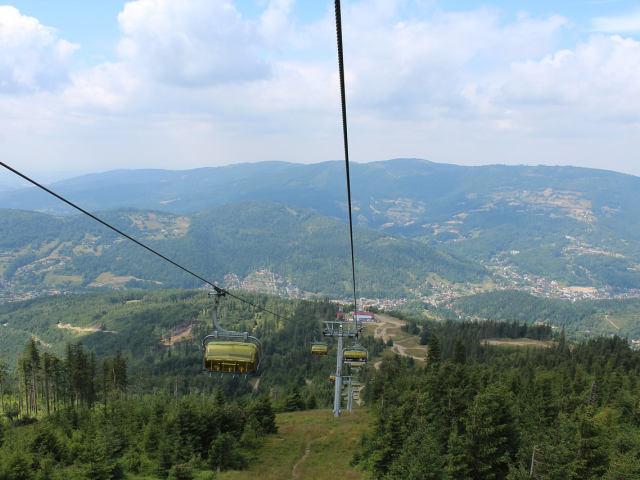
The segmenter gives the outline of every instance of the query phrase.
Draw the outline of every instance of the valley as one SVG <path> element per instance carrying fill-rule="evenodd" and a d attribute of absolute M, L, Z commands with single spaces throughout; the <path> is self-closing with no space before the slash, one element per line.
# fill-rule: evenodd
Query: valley
<path fill-rule="evenodd" d="M 519 290 L 541 297 L 571 300 L 636 298 L 640 293 L 639 202 L 633 200 L 640 189 L 639 179 L 607 171 L 565 167 L 491 165 L 475 168 L 440 164 L 418 159 L 399 159 L 354 165 L 354 207 L 364 250 L 355 255 L 363 278 L 359 294 L 370 304 L 382 308 L 385 301 L 395 307 L 414 299 L 439 307 L 450 304 L 452 299 L 497 290 Z M 111 220 L 140 241 L 148 242 L 192 265 L 204 266 L 222 286 L 250 291 L 268 292 L 292 298 L 341 297 L 349 290 L 340 282 L 330 284 L 329 278 L 343 275 L 344 227 L 334 220 L 345 220 L 346 205 L 329 180 L 342 175 L 339 161 L 304 166 L 279 161 L 186 171 L 146 170 L 142 172 L 122 170 L 85 176 L 54 183 L 52 188 Z M 0 214 L 0 301 L 12 301 L 50 294 L 62 294 L 94 288 L 191 288 L 199 286 L 123 246 L 115 234 L 102 230 L 35 190 L 0 191 L 0 206 L 58 214 L 64 217 L 39 217 L 39 221 L 10 209 L 14 220 Z M 245 262 L 222 257 L 221 247 L 227 256 L 250 255 Z M 24 235 L 20 221 L 30 219 L 34 226 Z M 419 264 L 417 269 L 410 265 L 409 251 Z M 393 256 L 405 256 L 399 263 Z M 127 269 L 126 261 L 137 265 Z"/>

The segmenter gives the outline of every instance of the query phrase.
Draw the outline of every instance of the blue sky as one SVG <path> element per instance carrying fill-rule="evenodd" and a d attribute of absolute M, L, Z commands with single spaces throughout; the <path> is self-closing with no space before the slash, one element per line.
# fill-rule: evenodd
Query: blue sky
<path fill-rule="evenodd" d="M 93 172 L 121 168 L 188 168 L 275 159 L 309 163 L 342 158 L 342 147 L 332 2 L 280 0 L 138 0 L 130 2 L 107 0 L 14 0 L 0 9 L 0 147 L 7 162 L 28 172 Z M 343 2 L 345 56 L 352 159 L 363 162 L 399 157 L 421 157 L 437 162 L 473 165 L 497 163 L 571 165 L 610 169 L 640 176 L 637 154 L 640 143 L 640 4 L 636 1 L 493 1 L 361 0 Z"/>
<path fill-rule="evenodd" d="M 61 37 L 83 46 L 78 56 L 84 64 L 97 64 L 101 60 L 116 60 L 115 47 L 120 37 L 117 16 L 127 2 L 122 0 L 101 0 L 94 2 L 83 0 L 17 0 L 8 4 L 15 6 L 22 13 L 39 19 L 42 24 L 56 28 Z M 560 2 L 556 0 L 523 1 L 517 2 L 507 0 L 490 2 L 479 2 L 475 0 L 458 0 L 454 2 L 423 2 L 419 3 L 407 2 L 404 10 L 410 15 L 419 15 L 421 10 L 437 7 L 447 10 L 454 4 L 454 11 L 472 10 L 482 6 L 498 9 L 504 18 L 515 17 L 520 12 L 524 11 L 534 16 L 545 16 L 559 13 L 574 22 L 576 27 L 567 37 L 566 42 L 587 36 L 594 27 L 594 19 L 627 16 L 631 13 L 640 11 L 640 3 L 636 0 L 564 0 Z M 333 3 L 316 0 L 303 0 L 295 3 L 294 12 L 297 21 L 304 23 L 316 21 L 324 15 L 328 9 L 333 9 Z M 269 2 L 262 0 L 243 0 L 235 5 L 245 18 L 257 20 Z M 640 31 L 631 32 L 625 31 L 627 35 L 631 34 L 637 39 Z"/>

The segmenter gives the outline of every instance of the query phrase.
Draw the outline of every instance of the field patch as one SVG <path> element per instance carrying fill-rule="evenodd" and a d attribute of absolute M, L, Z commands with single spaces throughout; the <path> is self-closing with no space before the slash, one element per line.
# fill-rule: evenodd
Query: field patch
<path fill-rule="evenodd" d="M 280 433 L 269 437 L 259 453 L 260 458 L 256 459 L 247 471 L 234 471 L 219 473 L 217 479 L 283 479 L 287 478 L 329 480 L 362 478 L 363 474 L 349 465 L 352 456 L 360 447 L 359 440 L 362 433 L 368 426 L 369 413 L 365 410 L 343 411 L 341 418 L 335 419 L 331 410 L 312 410 L 301 412 L 278 414 L 276 420 Z"/>
<path fill-rule="evenodd" d="M 82 285 L 82 276 L 78 275 L 62 275 L 49 272 L 48 271 L 42 284 L 47 285 Z"/>
<path fill-rule="evenodd" d="M 115 287 L 124 287 L 125 283 L 131 280 L 140 280 L 135 277 L 131 276 L 114 276 L 111 272 L 107 272 L 99 275 L 93 282 L 88 285 L 90 287 L 102 287 L 106 286 Z"/>
<path fill-rule="evenodd" d="M 548 348 L 552 346 L 554 342 L 546 341 L 542 341 L 524 338 L 516 339 L 505 338 L 503 339 L 486 339 L 481 341 L 484 345 L 507 346 L 524 346 L 544 348 Z"/>

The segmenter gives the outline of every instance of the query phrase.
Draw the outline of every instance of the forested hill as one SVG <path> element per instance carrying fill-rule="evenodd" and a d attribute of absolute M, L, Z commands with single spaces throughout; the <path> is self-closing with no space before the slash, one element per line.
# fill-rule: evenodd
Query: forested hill
<path fill-rule="evenodd" d="M 556 328 L 565 328 L 567 333 L 579 338 L 592 338 L 599 335 L 616 335 L 636 339 L 640 339 L 640 326 L 638 319 L 640 312 L 640 299 L 592 300 L 573 302 L 558 299 L 534 297 L 525 292 L 511 291 L 497 291 L 462 297 L 452 301 L 450 308 L 437 311 L 440 316 L 465 320 L 482 320 L 517 321 L 525 323 L 548 323 Z"/>
<path fill-rule="evenodd" d="M 542 213 L 555 213 L 569 217 L 589 216 L 615 224 L 640 217 L 640 208 L 637 199 L 640 188 L 640 178 L 610 171 L 573 167 L 527 166 L 494 165 L 470 167 L 436 163 L 419 159 L 396 159 L 379 162 L 352 164 L 353 199 L 359 207 L 360 222 L 376 227 L 389 223 L 413 235 L 424 234 L 423 221 L 447 221 L 459 214 L 473 210 L 512 204 Z M 93 210 L 99 210 L 127 207 L 159 209 L 177 214 L 198 211 L 221 204 L 250 199 L 268 199 L 315 209 L 325 214 L 345 218 L 344 165 L 340 160 L 307 165 L 283 162 L 262 162 L 186 170 L 119 170 L 83 176 L 50 184 L 53 190 Z M 0 207 L 61 212 L 69 211 L 69 207 L 45 193 L 30 188 L 0 193 Z M 396 200 L 404 200 L 406 204 L 395 204 Z"/>
<path fill-rule="evenodd" d="M 221 206 L 186 217 L 142 211 L 100 212 L 101 216 L 136 238 L 202 276 L 230 288 L 239 288 L 242 280 L 253 274 L 264 277 L 274 292 L 285 290 L 290 296 L 302 296 L 308 292 L 336 297 L 351 294 L 348 225 L 308 210 L 262 201 L 251 201 Z M 65 287 L 134 286 L 148 288 L 200 287 L 201 282 L 131 242 L 125 241 L 101 225 L 82 216 L 58 218 L 36 213 L 0 210 L 0 249 L 5 250 L 0 261 L 6 289 L 35 288 L 39 285 Z M 358 284 L 358 293 L 367 297 L 402 298 L 432 275 L 455 283 L 482 282 L 486 275 L 485 268 L 440 251 L 423 242 L 360 228 L 355 231 Z M 243 287 L 251 289 L 252 279 L 248 279 Z M 123 279 L 119 285 L 114 277 Z"/>
<path fill-rule="evenodd" d="M 569 287 L 640 289 L 640 240 L 640 178 L 609 171 L 569 167 L 491 165 L 474 167 L 439 164 L 416 158 L 352 165 L 352 188 L 355 219 L 359 226 L 420 239 L 476 261 L 491 262 L 511 269 L 519 275 L 533 275 L 545 282 L 555 281 Z M 130 207 L 163 210 L 178 215 L 196 212 L 237 201 L 268 200 L 311 209 L 328 216 L 346 220 L 343 162 L 333 162 L 305 165 L 282 162 L 255 163 L 184 171 L 145 170 L 122 170 L 80 177 L 53 184 L 51 188 L 90 210 Z M 33 188 L 0 193 L 0 206 L 65 214 L 73 213 L 68 206 Z"/>
<path fill-rule="evenodd" d="M 532 478 L 546 479 L 637 478 L 640 473 L 639 356 L 618 336 L 597 337 L 581 344 L 569 344 L 562 332 L 551 339 L 550 327 L 496 322 L 438 322 L 412 318 L 401 332 L 390 333 L 386 343 L 365 333 L 361 340 L 370 355 L 360 379 L 356 412 L 344 411 L 341 419 L 327 419 L 331 411 L 296 413 L 275 417 L 275 413 L 329 407 L 333 397 L 329 377 L 335 370 L 335 358 L 310 355 L 309 346 L 315 326 L 336 316 L 337 305 L 326 301 L 310 302 L 247 294 L 248 300 L 293 319 L 288 323 L 227 297 L 220 314 L 226 327 L 249 330 L 263 341 L 263 359 L 259 378 L 203 375 L 201 340 L 206 331 L 212 301 L 204 291 L 139 291 L 52 297 L 0 305 L 0 319 L 10 318 L 7 329 L 39 327 L 36 332 L 51 343 L 30 338 L 9 358 L 17 370 L 0 361 L 2 375 L 0 433 L 0 478 L 255 478 L 260 476 L 306 478 L 356 478 L 359 470 L 366 476 L 391 479 Z M 428 346 L 425 359 L 395 355 L 389 346 L 405 343 L 419 329 Z M 535 337 L 538 348 L 495 346 L 485 340 L 496 335 Z M 104 328 L 77 339 L 84 332 L 56 326 L 59 319 L 87 328 L 98 320 Z M 63 333 L 74 340 L 64 345 Z"/>

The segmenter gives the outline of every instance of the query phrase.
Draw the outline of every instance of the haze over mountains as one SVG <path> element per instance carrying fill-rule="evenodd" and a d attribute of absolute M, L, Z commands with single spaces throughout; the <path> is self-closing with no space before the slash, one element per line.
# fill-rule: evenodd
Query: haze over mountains
<path fill-rule="evenodd" d="M 383 298 L 412 297 L 439 305 L 461 295 L 496 289 L 516 289 L 547 297 L 570 298 L 606 298 L 638 296 L 640 287 L 640 178 L 608 171 L 567 167 L 500 166 L 466 167 L 438 164 L 414 158 L 352 165 L 353 212 L 358 226 L 356 256 L 361 295 Z M 51 189 L 87 209 L 97 211 L 127 231 L 189 265 L 197 265 L 213 278 L 238 287 L 251 273 L 262 269 L 298 291 L 336 296 L 348 294 L 348 240 L 344 222 L 347 217 L 343 162 L 304 165 L 281 162 L 258 163 L 179 171 L 153 170 L 121 170 L 83 176 L 51 184 Z M 157 260 L 143 258 L 135 245 L 124 244 L 86 218 L 54 219 L 48 216 L 19 215 L 5 209 L 0 227 L 0 248 L 6 249 L 1 264 L 5 281 L 42 270 L 32 263 L 69 255 L 64 273 L 52 264 L 39 274 L 52 287 L 62 280 L 75 285 L 120 285 L 138 278 L 138 285 L 197 286 L 179 272 L 171 272 Z M 0 193 L 0 207 L 44 212 L 56 215 L 76 214 L 71 208 L 44 192 L 31 188 Z M 97 281 L 104 273 L 128 279 L 113 283 Z M 105 212 L 105 210 L 135 208 L 141 211 Z"/>

